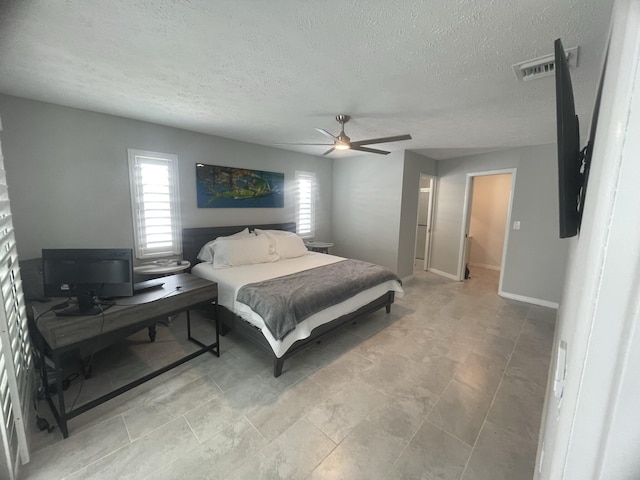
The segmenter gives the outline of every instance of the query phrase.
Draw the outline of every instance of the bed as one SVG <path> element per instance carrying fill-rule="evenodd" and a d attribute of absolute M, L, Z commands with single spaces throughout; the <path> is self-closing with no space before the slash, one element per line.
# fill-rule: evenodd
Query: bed
<path fill-rule="evenodd" d="M 293 327 L 274 329 L 269 320 L 269 313 L 260 314 L 259 306 L 263 303 L 258 287 L 274 286 L 274 282 L 295 281 L 297 292 L 307 292 L 313 298 L 321 298 L 324 292 L 317 291 L 311 284 L 321 271 L 326 275 L 336 275 L 336 269 L 365 263 L 330 255 L 305 251 L 303 255 L 261 263 L 234 266 L 227 268 L 214 268 L 214 261 L 199 261 L 198 255 L 203 247 L 218 238 L 256 230 L 264 235 L 265 231 L 275 235 L 278 231 L 295 233 L 295 223 L 188 228 L 183 230 L 182 238 L 184 259 L 191 262 L 191 274 L 218 282 L 218 303 L 219 313 L 225 327 L 247 338 L 272 355 L 274 377 L 280 376 L 285 360 L 341 326 L 354 321 L 384 307 L 388 314 L 396 294 L 403 295 L 400 279 L 383 267 L 367 264 L 372 268 L 378 268 L 380 277 L 373 286 L 363 286 L 352 295 L 340 288 L 341 300 L 307 316 Z M 251 305 L 247 297 L 250 293 L 258 296 Z M 326 296 L 335 295 L 335 287 L 333 292 L 326 292 Z M 282 317 L 297 316 L 286 312 Z M 323 289 L 332 290 L 327 284 Z M 244 296 L 243 301 L 238 300 L 240 295 Z M 341 274 L 330 278 L 341 278 Z"/>

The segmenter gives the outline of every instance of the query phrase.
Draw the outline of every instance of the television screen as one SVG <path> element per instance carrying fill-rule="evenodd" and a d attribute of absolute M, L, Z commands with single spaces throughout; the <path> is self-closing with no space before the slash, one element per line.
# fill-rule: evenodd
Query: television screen
<path fill-rule="evenodd" d="M 578 232 L 580 221 L 580 195 L 583 182 L 582 165 L 582 157 L 580 149 L 579 128 L 578 118 L 575 112 L 574 100 L 568 61 L 561 40 L 557 39 L 555 43 L 555 72 L 558 158 L 559 204 L 559 216 L 560 238 L 574 237 Z"/>

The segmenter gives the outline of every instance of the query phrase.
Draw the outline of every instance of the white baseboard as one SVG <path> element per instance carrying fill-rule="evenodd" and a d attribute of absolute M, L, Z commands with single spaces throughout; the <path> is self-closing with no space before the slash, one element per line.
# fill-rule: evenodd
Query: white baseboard
<path fill-rule="evenodd" d="M 496 271 L 500 271 L 501 267 L 499 266 L 486 264 L 476 263 L 469 263 L 470 268 L 471 267 L 476 267 L 483 268 Z"/>
<path fill-rule="evenodd" d="M 502 297 L 511 299 L 523 302 L 555 309 L 560 308 L 558 303 L 521 295 L 501 291 L 497 294 Z"/>
<path fill-rule="evenodd" d="M 452 280 L 459 281 L 460 281 L 456 275 L 453 275 L 449 273 L 436 269 L 430 267 L 428 270 L 429 271 L 433 273 L 447 278 Z"/>

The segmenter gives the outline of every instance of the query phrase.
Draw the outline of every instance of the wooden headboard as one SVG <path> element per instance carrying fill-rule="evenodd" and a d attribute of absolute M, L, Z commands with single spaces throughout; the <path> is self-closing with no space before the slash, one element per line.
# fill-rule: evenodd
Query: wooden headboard
<path fill-rule="evenodd" d="M 183 259 L 189 261 L 193 267 L 198 261 L 197 256 L 202 246 L 218 237 L 230 235 L 241 231 L 247 227 L 251 231 L 257 228 L 264 230 L 280 230 L 296 232 L 296 225 L 294 221 L 285 223 L 254 225 L 224 226 L 212 227 L 202 227 L 186 228 L 182 230 L 182 237 Z"/>

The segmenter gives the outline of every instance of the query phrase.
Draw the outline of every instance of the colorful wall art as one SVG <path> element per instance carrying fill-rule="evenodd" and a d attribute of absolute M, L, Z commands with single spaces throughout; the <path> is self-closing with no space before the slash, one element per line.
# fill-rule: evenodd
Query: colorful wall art
<path fill-rule="evenodd" d="M 284 208 L 284 173 L 280 173 L 221 166 L 209 165 L 198 163 L 196 167 L 197 199 L 197 208 Z"/>

